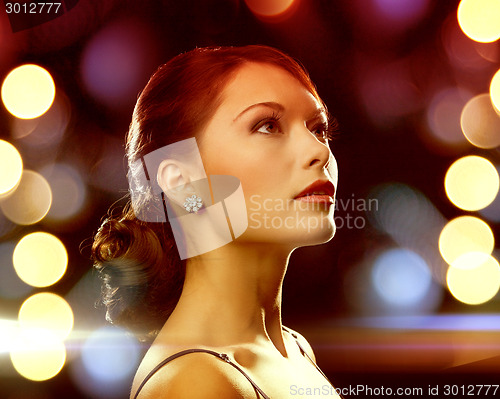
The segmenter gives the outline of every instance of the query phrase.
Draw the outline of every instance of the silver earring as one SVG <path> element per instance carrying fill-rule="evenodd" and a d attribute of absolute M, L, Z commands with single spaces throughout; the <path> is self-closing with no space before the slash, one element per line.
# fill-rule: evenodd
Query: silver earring
<path fill-rule="evenodd" d="M 202 199 L 196 195 L 194 194 L 189 197 L 186 198 L 184 203 L 183 205 L 186 210 L 187 211 L 191 213 L 197 213 L 198 210 L 202 208 L 203 204 Z"/>

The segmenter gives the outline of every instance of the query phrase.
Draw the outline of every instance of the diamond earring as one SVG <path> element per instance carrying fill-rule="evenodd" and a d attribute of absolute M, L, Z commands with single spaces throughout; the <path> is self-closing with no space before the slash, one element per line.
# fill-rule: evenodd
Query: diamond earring
<path fill-rule="evenodd" d="M 186 198 L 184 203 L 183 205 L 186 210 L 187 211 L 191 213 L 197 213 L 198 210 L 202 208 L 203 204 L 202 199 L 196 195 L 194 194 L 191 196 Z"/>

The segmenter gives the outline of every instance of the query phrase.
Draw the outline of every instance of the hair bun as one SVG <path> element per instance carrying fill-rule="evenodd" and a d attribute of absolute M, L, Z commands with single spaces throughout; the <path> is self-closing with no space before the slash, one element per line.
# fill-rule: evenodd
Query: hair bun
<path fill-rule="evenodd" d="M 102 296 L 101 300 L 107 309 L 106 318 L 111 323 L 124 326 L 141 335 L 159 329 L 171 312 L 174 306 L 169 306 L 167 293 L 173 290 L 171 286 L 174 280 L 178 280 L 175 270 L 169 269 L 165 260 L 166 252 L 159 237 L 165 235 L 156 231 L 145 223 L 136 219 L 128 212 L 121 218 L 108 217 L 101 226 L 95 236 L 92 251 L 95 266 L 102 281 Z"/>

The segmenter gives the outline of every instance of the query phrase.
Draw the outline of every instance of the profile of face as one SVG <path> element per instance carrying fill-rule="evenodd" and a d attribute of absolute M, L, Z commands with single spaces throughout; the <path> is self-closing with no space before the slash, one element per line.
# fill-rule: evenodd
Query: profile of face
<path fill-rule="evenodd" d="M 331 239 L 336 231 L 333 216 L 335 191 L 337 184 L 337 165 L 326 138 L 327 113 L 322 104 L 290 72 L 271 64 L 248 62 L 238 69 L 222 92 L 222 102 L 204 128 L 197 136 L 197 140 L 204 166 L 207 175 L 231 175 L 240 179 L 246 202 L 249 223 L 246 232 L 238 238 L 239 242 L 280 244 L 292 248 L 323 243 Z"/>

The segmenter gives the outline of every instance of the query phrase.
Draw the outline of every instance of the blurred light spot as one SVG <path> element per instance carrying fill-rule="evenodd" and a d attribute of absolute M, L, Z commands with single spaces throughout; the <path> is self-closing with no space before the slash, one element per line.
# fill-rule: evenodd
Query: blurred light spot
<path fill-rule="evenodd" d="M 31 285 L 37 287 L 47 287 L 59 281 L 66 271 L 68 260 L 68 256 L 64 244 L 56 237 L 48 233 L 42 232 L 36 232 L 24 236 L 19 242 L 14 250 L 13 261 L 16 272 L 22 280 Z"/>
<path fill-rule="evenodd" d="M 14 138 L 18 140 L 24 145 L 34 147 L 38 150 L 57 146 L 61 141 L 68 125 L 70 118 L 70 106 L 68 98 L 59 90 L 54 101 L 49 110 L 40 117 L 32 119 L 17 119 L 13 120 L 11 128 L 11 133 Z"/>
<path fill-rule="evenodd" d="M 23 168 L 23 162 L 21 156 L 18 151 L 13 145 L 6 141 L 0 139 L 0 197 L 17 187 L 21 179 Z"/>
<path fill-rule="evenodd" d="M 375 260 L 372 273 L 375 287 L 379 295 L 385 300 L 395 306 L 406 306 L 418 304 L 423 299 L 430 287 L 431 283 L 431 276 L 427 264 L 420 256 L 413 252 L 405 249 L 393 249 L 385 252 Z"/>
<path fill-rule="evenodd" d="M 59 221 L 66 220 L 71 218 L 81 211 L 85 201 L 86 195 L 86 187 L 78 171 L 66 164 L 56 164 L 45 167 L 40 173 L 48 180 L 53 193 L 52 204 L 46 218 Z"/>
<path fill-rule="evenodd" d="M 43 219 L 48 212 L 50 208 L 52 200 L 52 193 L 49 184 L 42 175 L 34 171 L 28 170 L 24 170 L 22 174 L 21 180 L 17 188 L 7 197 L 1 200 L 0 206 L 6 217 L 15 223 L 21 225 L 28 225 L 36 223 Z"/>
<path fill-rule="evenodd" d="M 10 353 L 11 360 L 14 367 L 19 374 L 28 379 L 36 381 L 43 381 L 52 378 L 58 374 L 63 367 L 66 360 L 66 350 L 63 342 L 49 332 L 41 330 L 21 330 L 21 334 L 16 339 L 15 346 Z"/>
<path fill-rule="evenodd" d="M 500 62 L 500 49 L 497 43 L 485 43 L 473 42 L 475 46 L 476 50 L 480 56 L 487 60 L 491 62 L 496 63 Z"/>
<path fill-rule="evenodd" d="M 119 380 L 128 377 L 134 373 L 139 357 L 138 343 L 134 338 L 125 331 L 114 328 L 105 327 L 97 330 L 87 339 L 82 349 L 82 360 L 87 370 L 96 380 L 107 381 Z"/>
<path fill-rule="evenodd" d="M 18 317 L 21 329 L 36 331 L 41 330 L 50 332 L 56 337 L 61 340 L 66 339 L 73 327 L 74 318 L 72 310 L 69 304 L 61 297 L 53 293 L 44 292 L 33 295 L 24 301 L 20 309 Z"/>
<path fill-rule="evenodd" d="M 89 41 L 83 53 L 81 64 L 81 72 L 83 81 L 88 92 L 102 103 L 112 108 L 132 107 L 136 100 L 137 94 L 145 84 L 156 63 L 155 56 L 155 51 L 152 46 L 156 39 L 149 31 L 147 26 L 134 20 L 120 20 L 106 26 Z"/>
<path fill-rule="evenodd" d="M 500 145 L 500 115 L 496 113 L 495 109 L 492 104 L 489 94 L 485 93 L 474 97 L 465 105 L 461 114 L 460 122 L 464 136 L 474 145 L 481 148 L 494 148 Z"/>
<path fill-rule="evenodd" d="M 423 258 L 432 271 L 433 276 L 436 280 L 444 283 L 447 267 L 440 254 L 436 244 L 442 229 L 446 221 L 430 201 L 420 191 L 403 184 L 387 184 L 378 187 L 370 194 L 369 198 L 377 200 L 378 208 L 369 215 L 376 227 L 386 233 L 400 246 L 411 250 Z"/>
<path fill-rule="evenodd" d="M 11 242 L 0 243 L 0 297 L 7 298 L 18 298 L 23 297 L 29 293 L 32 289 L 32 287 L 23 282 L 16 273 L 13 264 L 13 254 L 15 247 L 15 243 Z"/>
<path fill-rule="evenodd" d="M 413 25 L 422 19 L 422 18 L 427 12 L 429 4 L 429 0 L 373 0 L 378 10 L 382 15 L 390 20 L 403 24 L 407 27 Z"/>
<path fill-rule="evenodd" d="M 461 130 L 460 121 L 460 116 L 465 103 L 473 96 L 464 90 L 456 88 L 449 88 L 438 93 L 434 96 L 427 110 L 427 118 L 428 124 L 433 134 L 442 142 L 454 145 L 466 142 Z"/>
<path fill-rule="evenodd" d="M 445 177 L 445 190 L 448 197 L 453 204 L 459 208 L 470 211 L 475 211 L 483 208 L 487 206 L 493 201 L 499 190 L 499 176 L 497 171 L 491 162 L 484 158 L 477 156 L 467 156 L 459 159 L 450 166 Z"/>
<path fill-rule="evenodd" d="M 389 126 L 393 125 L 395 120 L 418 110 L 421 105 L 421 100 L 419 92 L 411 77 L 410 70 L 410 66 L 407 60 L 400 61 L 380 66 L 374 66 L 361 75 L 360 88 L 360 94 L 362 98 L 368 114 L 374 123 L 380 126 Z"/>
<path fill-rule="evenodd" d="M 500 266 L 496 260 L 490 255 L 480 252 L 470 252 L 462 255 L 453 262 L 448 269 L 447 278 L 448 287 L 453 296 L 460 301 L 468 304 L 475 305 L 487 302 L 496 295 L 500 287 Z"/>
<path fill-rule="evenodd" d="M 497 0 L 461 0 L 458 8 L 457 15 L 459 24 L 463 32 L 470 38 L 479 42 L 493 42 L 500 38 L 500 2 Z"/>
<path fill-rule="evenodd" d="M 279 16 L 286 13 L 291 7 L 294 2 L 299 0 L 244 0 L 250 10 L 258 17 L 270 18 Z"/>
<path fill-rule="evenodd" d="M 499 114 L 500 112 L 500 69 L 499 69 L 492 78 L 490 86 L 490 91 L 489 91 L 492 104 L 494 105 L 495 109 Z M 498 125 L 497 127 L 497 131 L 500 131 L 500 129 Z M 500 115 L 498 118 L 500 119 Z M 497 134 L 500 135 L 500 133 Z"/>
<path fill-rule="evenodd" d="M 137 340 L 123 330 L 113 327 L 105 327 L 94 331 L 83 344 L 81 351 L 81 361 L 75 362 L 72 366 L 72 376 L 75 383 L 91 397 L 104 398 L 110 398 L 128 396 L 129 392 L 127 387 L 131 385 L 132 380 L 140 360 L 140 349 Z"/>
<path fill-rule="evenodd" d="M 18 118 L 29 119 L 38 117 L 45 113 L 51 106 L 55 96 L 55 84 L 49 72 L 43 68 L 39 66 L 31 64 L 27 64 L 16 68 L 9 73 L 5 79 L 2 86 L 1 93 L 2 101 L 9 112 Z"/>
<path fill-rule="evenodd" d="M 467 36 L 464 35 L 458 24 L 457 17 L 453 15 L 446 19 L 442 26 L 442 40 L 444 48 L 448 57 L 454 66 L 463 70 L 470 72 L 482 72 L 483 69 L 490 67 L 490 63 L 486 61 L 485 57 L 479 52 L 477 47 L 478 43 L 470 40 Z"/>
<path fill-rule="evenodd" d="M 495 243 L 493 233 L 490 227 L 480 219 L 472 216 L 462 216 L 452 220 L 445 226 L 440 235 L 439 240 L 439 249 L 446 262 L 450 264 L 463 254 L 469 252 L 482 252 L 488 255 L 492 253 Z"/>

